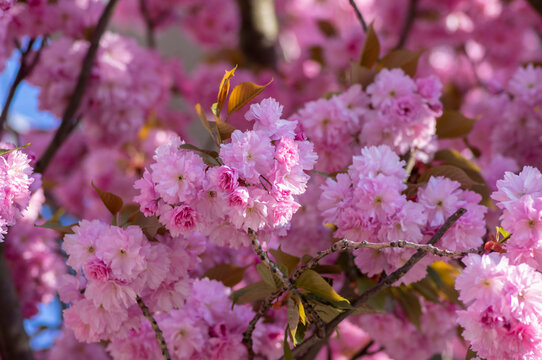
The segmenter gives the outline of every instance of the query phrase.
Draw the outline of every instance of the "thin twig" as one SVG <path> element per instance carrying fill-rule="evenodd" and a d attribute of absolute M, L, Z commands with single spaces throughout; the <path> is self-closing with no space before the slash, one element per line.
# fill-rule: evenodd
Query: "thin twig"
<path fill-rule="evenodd" d="M 161 330 L 158 325 L 158 324 L 152 315 L 149 309 L 139 296 L 137 298 L 137 302 L 142 311 L 144 315 L 149 321 L 154 332 L 160 348 L 162 355 L 166 360 L 171 360 L 171 356 L 167 347 L 165 339 Z"/>
<path fill-rule="evenodd" d="M 399 49 L 403 48 L 407 41 L 411 31 L 416 16 L 416 12 L 418 0 L 410 0 L 405 21 L 403 27 L 401 31 L 399 40 L 394 49 Z"/>
<path fill-rule="evenodd" d="M 266 252 L 262 249 L 255 233 L 252 229 L 249 229 L 248 234 L 251 239 L 254 250 L 262 261 L 279 279 L 282 283 L 283 287 L 290 291 L 300 298 L 302 304 L 310 320 L 316 325 L 317 329 L 314 335 L 320 338 L 325 337 L 324 328 L 325 330 L 325 324 L 321 318 L 318 315 L 312 306 L 298 290 L 293 283 L 277 266 L 268 256 Z M 254 322 L 252 327 L 251 327 L 244 332 L 243 342 L 247 347 L 249 359 L 253 359 L 255 354 L 252 345 L 252 331 L 253 331 L 257 321 L 253 319 L 250 323 Z"/>
<path fill-rule="evenodd" d="M 368 28 L 363 16 L 356 3 L 355 4 L 355 0 L 349 0 L 349 1 L 355 12 L 362 26 L 363 31 L 366 33 Z"/>
<path fill-rule="evenodd" d="M 99 48 L 100 41 L 107 27 L 116 4 L 119 0 L 110 0 L 106 6 L 93 32 L 90 44 L 82 64 L 78 79 L 67 107 L 63 115 L 61 124 L 57 130 L 52 140 L 42 156 L 38 161 L 35 168 L 36 173 L 44 173 L 50 162 L 60 147 L 76 126 L 77 122 L 76 117 L 78 109 L 83 99 L 85 92 Z"/>
<path fill-rule="evenodd" d="M 35 38 L 30 39 L 25 50 L 20 49 L 21 53 L 20 58 L 20 64 L 15 78 L 10 88 L 1 113 L 0 116 L 0 136 L 2 133 L 6 122 L 9 116 L 9 111 L 14 99 L 19 86 L 24 79 L 31 74 L 38 62 L 42 51 L 46 43 L 46 37 L 43 37 L 40 47 L 36 52 L 33 59 L 29 62 L 27 62 L 32 51 L 32 48 L 35 42 Z"/>
<path fill-rule="evenodd" d="M 416 157 L 418 150 L 417 146 L 416 148 L 415 146 L 410 152 L 407 164 L 405 169 L 408 177 L 411 175 L 412 171 L 413 170 L 416 163 Z"/>
<path fill-rule="evenodd" d="M 139 9 L 145 23 L 146 27 L 146 41 L 149 48 L 155 49 L 156 47 L 155 24 L 149 12 L 147 4 L 147 0 L 139 0 Z"/>
<path fill-rule="evenodd" d="M 368 351 L 370 347 L 374 345 L 374 340 L 370 340 L 365 346 L 360 349 L 357 353 L 352 356 L 351 360 L 356 360 L 368 354 Z"/>
<path fill-rule="evenodd" d="M 414 253 L 406 263 L 383 279 L 376 285 L 364 292 L 352 302 L 352 309 L 347 310 L 335 317 L 332 321 L 327 324 L 325 333 L 329 336 L 339 324 L 341 322 L 356 311 L 356 309 L 367 302 L 371 298 L 387 287 L 389 287 L 402 277 L 428 253 L 421 249 Z M 433 245 L 437 243 L 450 228 L 466 211 L 464 208 L 460 208 L 455 213 L 451 215 L 432 237 L 429 241 L 427 245 Z M 321 339 L 314 335 L 307 339 L 292 350 L 292 356 L 296 358 L 303 354 L 314 346 L 321 348 L 327 339 Z"/>

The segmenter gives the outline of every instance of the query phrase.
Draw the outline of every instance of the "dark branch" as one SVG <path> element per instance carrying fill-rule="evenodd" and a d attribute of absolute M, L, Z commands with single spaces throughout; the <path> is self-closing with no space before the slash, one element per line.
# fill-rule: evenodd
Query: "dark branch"
<path fill-rule="evenodd" d="M 43 37 L 40 47 L 35 53 L 33 59 L 29 58 L 32 52 L 32 48 L 35 42 L 34 38 L 29 40 L 26 50 L 21 49 L 20 64 L 15 78 L 10 88 L 1 113 L 0 116 L 0 136 L 2 133 L 6 122 L 9 116 L 9 111 L 14 99 L 19 86 L 24 79 L 31 74 L 38 62 L 42 51 L 46 43 L 46 37 Z"/>
<path fill-rule="evenodd" d="M 274 4 L 274 0 L 237 0 L 241 17 L 240 42 L 240 46 L 248 62 L 260 66 L 270 68 L 276 68 L 277 62 L 276 43 L 278 36 L 278 24 Z"/>
<path fill-rule="evenodd" d="M 352 302 L 353 308 L 345 311 L 336 317 L 327 324 L 325 333 L 329 336 L 339 324 L 341 322 L 356 311 L 356 308 L 364 304 L 371 298 L 387 287 L 389 287 L 402 277 L 417 263 L 428 253 L 423 250 L 418 250 L 404 265 L 380 281 L 378 284 L 364 292 Z M 446 221 L 431 238 L 428 243 L 430 245 L 435 245 L 450 228 L 467 210 L 460 208 L 446 220 Z M 321 339 L 313 335 L 292 350 L 293 357 L 299 357 L 314 346 L 317 348 L 321 348 L 327 339 Z"/>
<path fill-rule="evenodd" d="M 355 4 L 355 0 L 349 0 L 349 1 L 355 12 L 362 26 L 363 31 L 366 33 L 368 28 L 363 16 L 356 3 Z"/>
<path fill-rule="evenodd" d="M 401 31 L 399 40 L 395 48 L 399 49 L 403 48 L 407 41 L 415 19 L 416 15 L 418 0 L 410 0 L 406 18 L 403 27 Z"/>
<path fill-rule="evenodd" d="M 82 64 L 78 79 L 67 107 L 62 117 L 62 121 L 51 142 L 37 163 L 35 169 L 36 173 L 44 173 L 52 159 L 62 144 L 68 137 L 76 126 L 77 122 L 77 111 L 83 99 L 85 92 L 99 48 L 100 41 L 107 27 L 116 4 L 119 0 L 110 0 L 106 6 L 93 32 L 90 44 Z"/>
<path fill-rule="evenodd" d="M 148 10 L 147 4 L 147 0 L 139 0 L 139 9 L 142 17 L 145 23 L 146 29 L 146 41 L 149 48 L 155 49 L 156 47 L 155 24 Z"/>
<path fill-rule="evenodd" d="M 20 303 L 17 294 L 6 260 L 5 253 L 5 243 L 0 243 L 0 359 L 34 360 L 28 337 L 23 325 L 23 318 L 20 307 Z"/>
<path fill-rule="evenodd" d="M 145 305 L 142 299 L 138 295 L 137 302 L 144 315 L 149 321 L 154 332 L 157 340 L 163 357 L 167 360 L 171 360 L 171 356 L 167 347 L 165 339 L 161 330 L 158 325 L 158 324 L 150 312 L 149 308 Z"/>

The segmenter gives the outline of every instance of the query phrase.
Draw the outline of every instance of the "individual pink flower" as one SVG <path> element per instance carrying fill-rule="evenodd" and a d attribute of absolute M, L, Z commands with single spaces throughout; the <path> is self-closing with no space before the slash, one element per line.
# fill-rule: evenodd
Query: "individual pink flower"
<path fill-rule="evenodd" d="M 140 190 L 140 195 L 134 197 L 134 201 L 140 204 L 140 208 L 145 216 L 151 216 L 155 214 L 158 208 L 158 203 L 159 195 L 156 193 L 154 183 L 152 179 L 151 175 L 147 169 L 145 169 L 143 177 L 135 182 L 134 188 Z"/>
<path fill-rule="evenodd" d="M 299 164 L 299 157 L 298 147 L 296 142 L 290 138 L 282 137 L 276 147 L 275 154 L 275 159 L 281 164 L 289 171 L 295 166 Z"/>
<path fill-rule="evenodd" d="M 180 201 L 189 201 L 195 199 L 202 186 L 202 179 L 204 179 L 206 166 L 201 158 L 192 151 L 178 148 L 184 143 L 178 138 L 173 138 L 168 144 L 160 146 L 156 151 L 154 158 L 156 162 L 151 165 L 152 173 L 152 180 L 155 185 L 155 190 L 167 203 L 174 204 Z"/>
<path fill-rule="evenodd" d="M 241 178 L 251 184 L 258 184 L 260 175 L 266 176 L 271 169 L 273 162 L 273 158 L 274 150 L 269 138 L 261 132 L 253 131 L 242 132 L 237 130 L 232 133 L 230 144 L 222 145 L 220 149 L 220 157 L 226 165 L 237 169 Z"/>
<path fill-rule="evenodd" d="M 195 231 L 198 225 L 198 215 L 195 209 L 188 205 L 184 204 L 185 205 L 175 206 L 164 205 L 160 211 L 160 222 L 165 225 L 173 236 L 177 236 L 181 234 L 186 234 L 190 232 Z"/>
<path fill-rule="evenodd" d="M 222 191 L 226 193 L 230 193 L 236 189 L 239 184 L 238 179 L 238 173 L 237 169 L 226 166 L 221 166 L 217 167 L 214 167 L 208 170 L 207 174 L 212 184 Z"/>

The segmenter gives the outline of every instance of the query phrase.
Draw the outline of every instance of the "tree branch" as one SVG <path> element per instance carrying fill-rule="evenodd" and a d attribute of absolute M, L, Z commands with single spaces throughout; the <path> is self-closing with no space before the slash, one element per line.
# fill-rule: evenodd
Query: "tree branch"
<path fill-rule="evenodd" d="M 29 339 L 23 325 L 23 317 L 21 312 L 19 299 L 5 257 L 5 243 L 0 243 L 0 358 L 7 360 L 13 359 L 22 360 L 33 360 L 34 358 L 29 342 Z"/>
<path fill-rule="evenodd" d="M 399 49 L 403 48 L 407 41 L 415 19 L 418 0 L 410 0 L 406 18 L 403 27 L 401 31 L 399 40 L 394 49 Z"/>
<path fill-rule="evenodd" d="M 142 17 L 145 23 L 146 29 L 146 41 L 149 48 L 156 49 L 156 38 L 154 28 L 155 30 L 155 25 L 153 20 L 150 15 L 147 5 L 147 0 L 139 0 L 139 9 Z"/>
<path fill-rule="evenodd" d="M 68 137 L 76 126 L 77 122 L 76 117 L 78 109 L 83 99 L 87 85 L 89 81 L 95 59 L 98 53 L 100 41 L 106 29 L 113 12 L 115 6 L 118 0 L 110 0 L 106 6 L 93 32 L 90 44 L 82 64 L 78 79 L 67 107 L 63 115 L 61 123 L 48 147 L 37 163 L 35 169 L 36 173 L 44 173 L 50 162 L 62 144 Z"/>
<path fill-rule="evenodd" d="M 306 312 L 310 320 L 316 325 L 317 329 L 314 335 L 322 339 L 325 335 L 324 330 L 325 324 L 321 318 L 318 315 L 312 306 L 298 290 L 294 285 L 294 284 L 277 266 L 273 261 L 271 261 L 266 252 L 263 251 L 254 231 L 249 229 L 248 234 L 251 239 L 254 250 L 262 261 L 280 280 L 285 290 L 279 290 L 272 295 L 278 294 L 277 298 L 287 289 L 299 297 Z M 252 333 L 258 320 L 263 316 L 274 300 L 272 300 L 272 297 L 267 297 L 265 305 L 269 307 L 257 318 L 256 317 L 250 322 L 249 326 L 243 335 L 243 342 L 247 347 L 249 359 L 253 359 L 255 354 L 252 345 Z"/>
<path fill-rule="evenodd" d="M 158 324 L 150 312 L 149 308 L 144 303 L 142 299 L 138 296 L 136 300 L 138 305 L 141 309 L 144 316 L 148 319 L 155 334 L 157 340 L 163 357 L 167 360 L 171 360 L 171 356 L 167 347 L 165 339 L 161 330 L 158 325 Z"/>
<path fill-rule="evenodd" d="M 46 43 L 46 37 L 44 36 L 39 48 L 35 53 L 34 58 L 29 62 L 27 62 L 32 51 L 32 48 L 35 42 L 35 38 L 30 39 L 25 50 L 20 49 L 21 54 L 20 57 L 20 64 L 15 78 L 10 88 L 1 113 L 0 116 L 0 135 L 2 134 L 4 127 L 9 115 L 10 108 L 20 84 L 33 70 L 38 63 L 42 50 Z"/>
<path fill-rule="evenodd" d="M 356 311 L 356 308 L 366 303 L 371 298 L 387 287 L 389 287 L 403 276 L 417 263 L 427 254 L 427 251 L 420 249 L 402 266 L 390 274 L 373 287 L 365 291 L 351 303 L 353 308 L 340 314 L 327 324 L 325 333 L 329 336 L 339 324 L 341 322 Z M 432 237 L 429 241 L 427 245 L 433 245 L 437 243 L 450 228 L 466 211 L 464 208 L 460 208 L 445 221 L 445 222 Z M 292 355 L 295 357 L 301 355 L 314 346 L 321 348 L 327 339 L 321 339 L 313 335 L 292 350 Z"/>
<path fill-rule="evenodd" d="M 355 0 L 349 0 L 349 1 L 355 12 L 362 26 L 363 31 L 366 33 L 368 28 L 363 16 L 356 3 L 355 4 Z"/>
<path fill-rule="evenodd" d="M 274 0 L 237 0 L 240 12 L 241 22 L 240 35 L 240 46 L 247 60 L 251 63 L 261 66 L 271 68 L 276 68 L 277 62 L 276 43 L 278 36 L 278 23 L 275 10 Z"/>

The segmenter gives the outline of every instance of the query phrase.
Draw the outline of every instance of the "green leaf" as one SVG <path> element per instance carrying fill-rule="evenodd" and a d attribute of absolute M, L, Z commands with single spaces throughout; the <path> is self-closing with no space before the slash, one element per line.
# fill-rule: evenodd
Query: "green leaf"
<path fill-rule="evenodd" d="M 137 204 L 125 204 L 120 211 L 120 222 L 119 226 L 123 226 L 127 224 L 132 222 L 140 212 L 140 206 Z"/>
<path fill-rule="evenodd" d="M 68 234 L 73 234 L 73 229 L 72 231 L 73 226 L 77 225 L 77 223 L 76 223 L 69 225 L 62 225 L 57 222 L 47 221 L 43 224 L 39 225 L 35 224 L 34 226 L 36 227 L 50 229 L 55 231 L 62 235 L 62 236 Z"/>
<path fill-rule="evenodd" d="M 372 297 L 366 303 L 373 308 L 380 311 L 386 311 L 390 302 L 388 299 L 389 290 L 387 289 L 381 291 Z M 367 278 L 362 279 L 358 279 L 357 283 L 359 292 L 362 293 L 367 290 L 373 287 L 378 283 L 372 280 Z"/>
<path fill-rule="evenodd" d="M 303 342 L 307 328 L 307 325 L 303 324 L 304 323 L 299 323 L 297 329 L 294 340 L 295 345 L 300 343 Z"/>
<path fill-rule="evenodd" d="M 275 277 L 270 269 L 262 262 L 258 264 L 257 264 L 256 268 L 258 273 L 262 279 L 267 285 L 275 290 L 277 289 L 276 280 L 275 282 Z"/>
<path fill-rule="evenodd" d="M 306 325 L 307 321 L 306 320 L 306 315 L 303 304 L 302 304 L 301 300 L 298 296 L 294 295 L 292 295 L 292 297 L 295 301 L 298 308 L 299 318 L 300 322 L 304 325 Z"/>
<path fill-rule="evenodd" d="M 378 60 L 380 53 L 380 43 L 378 38 L 374 30 L 372 22 L 367 29 L 366 36 L 361 54 L 360 65 L 370 69 Z"/>
<path fill-rule="evenodd" d="M 194 150 L 192 151 L 203 153 L 210 156 L 214 158 L 216 158 L 220 155 L 215 151 L 207 150 L 199 148 L 191 144 L 183 144 L 179 146 L 179 149 Z"/>
<path fill-rule="evenodd" d="M 328 284 L 326 280 L 313 270 L 305 270 L 300 276 L 296 282 L 296 286 L 303 289 L 308 291 L 326 300 L 334 302 L 345 302 L 349 304 L 349 301 L 345 298 L 337 294 L 333 288 Z"/>
<path fill-rule="evenodd" d="M 98 194 L 104 204 L 109 211 L 112 215 L 116 215 L 120 211 L 123 206 L 123 202 L 120 197 L 112 193 L 102 190 L 95 186 L 93 182 L 90 182 L 92 186 Z"/>
<path fill-rule="evenodd" d="M 456 166 L 450 165 L 439 165 L 432 167 L 423 173 L 418 179 L 418 183 L 427 183 L 431 177 L 437 177 L 442 176 L 458 182 L 460 183 L 463 189 L 470 189 L 475 183 L 466 173 L 464 170 Z"/>
<path fill-rule="evenodd" d="M 428 273 L 430 277 L 435 283 L 439 289 L 440 295 L 448 301 L 454 303 L 459 304 L 458 298 L 459 294 L 455 288 L 455 278 L 459 273 L 458 269 L 447 263 L 440 261 L 434 263 L 427 268 Z"/>
<path fill-rule="evenodd" d="M 401 49 L 391 51 L 385 56 L 381 59 L 377 67 L 377 70 L 381 70 L 383 68 L 389 69 L 400 68 L 408 75 L 411 77 L 414 77 L 416 73 L 419 59 L 423 51 L 413 51 Z"/>
<path fill-rule="evenodd" d="M 462 169 L 474 180 L 479 183 L 483 183 L 485 181 L 481 175 L 481 169 L 476 165 L 469 160 L 465 158 L 457 151 L 453 149 L 444 149 L 436 152 L 434 156 L 434 160 L 441 161 L 447 164 L 456 166 Z"/>
<path fill-rule="evenodd" d="M 232 300 L 233 304 L 241 305 L 257 301 L 262 300 L 269 296 L 274 292 L 274 288 L 271 288 L 269 285 L 262 281 L 260 281 L 249 285 L 236 291 L 232 295 Z"/>
<path fill-rule="evenodd" d="M 283 345 L 284 356 L 285 360 L 293 360 L 293 358 L 292 353 L 287 340 L 288 338 L 288 326 L 285 330 Z"/>
<path fill-rule="evenodd" d="M 456 138 L 463 137 L 469 134 L 473 127 L 476 121 L 475 119 L 468 118 L 462 114 L 458 111 L 454 110 L 445 110 L 442 115 L 442 116 L 437 119 L 436 126 L 436 133 L 439 138 Z"/>
<path fill-rule="evenodd" d="M 481 204 L 493 208 L 495 208 L 490 198 L 490 190 L 481 173 L 481 169 L 475 164 L 461 155 L 458 151 L 451 149 L 444 149 L 436 152 L 434 156 L 434 161 L 441 161 L 446 164 L 455 166 L 461 168 L 475 183 L 469 189 L 478 193 L 482 196 Z"/>
<path fill-rule="evenodd" d="M 442 304 L 442 303 L 439 297 L 438 290 L 434 282 L 427 276 L 425 278 L 417 282 L 410 285 L 412 289 L 421 295 L 427 300 L 435 303 Z"/>
<path fill-rule="evenodd" d="M 410 322 L 419 330 L 421 325 L 420 321 L 422 313 L 421 305 L 418 298 L 416 294 L 403 285 L 399 287 L 395 287 L 391 288 L 392 293 L 399 303 Z"/>
<path fill-rule="evenodd" d="M 137 225 L 141 228 L 143 232 L 149 241 L 156 241 L 155 238 L 156 234 L 161 233 L 162 230 L 164 230 L 164 226 L 160 223 L 157 217 L 155 216 L 146 217 L 142 212 L 138 212 L 132 220 L 132 224 Z"/>
<path fill-rule="evenodd" d="M 222 142 L 230 138 L 232 133 L 237 129 L 233 126 L 227 123 L 222 121 L 217 117 L 215 119 L 218 132 L 220 137 L 220 141 Z"/>
<path fill-rule="evenodd" d="M 270 82 L 264 85 L 260 85 L 250 82 L 244 82 L 238 85 L 233 89 L 229 99 L 227 109 L 228 117 L 234 112 L 239 110 L 249 103 L 255 98 L 263 92 L 268 85 L 270 85 L 273 80 L 273 78 Z"/>
<path fill-rule="evenodd" d="M 272 249 L 268 250 L 278 263 L 286 265 L 287 271 L 288 269 L 287 274 L 289 274 L 294 270 L 295 270 L 299 263 L 300 259 L 300 258 L 287 253 L 282 251 L 280 245 L 278 249 Z"/>
<path fill-rule="evenodd" d="M 327 323 L 331 321 L 342 312 L 342 311 L 331 306 L 310 300 L 308 300 L 309 302 L 313 307 L 317 314 L 323 321 Z"/>
<path fill-rule="evenodd" d="M 225 286 L 230 287 L 234 286 L 243 280 L 244 273 L 247 267 L 240 267 L 230 264 L 220 264 L 206 271 L 203 277 L 208 277 L 209 279 L 216 280 L 222 282 Z"/>
<path fill-rule="evenodd" d="M 322 265 L 318 264 L 313 268 L 317 273 L 322 274 L 338 274 L 342 273 L 342 270 L 340 266 L 336 265 Z"/>
<path fill-rule="evenodd" d="M 362 87 L 364 89 L 373 82 L 377 72 L 375 69 L 371 69 L 353 62 L 352 61 L 350 69 L 350 78 L 349 80 L 351 84 L 360 84 Z M 330 175 L 325 175 L 328 176 Z"/>
<path fill-rule="evenodd" d="M 510 233 L 502 228 L 502 227 L 497 226 L 496 229 L 497 234 L 501 235 L 502 237 L 502 239 L 507 238 L 509 235 L 510 237 Z"/>
<path fill-rule="evenodd" d="M 205 112 L 204 113 L 201 106 L 198 102 L 195 107 L 196 113 L 197 113 L 200 120 L 209 133 L 214 142 L 218 144 L 218 139 L 217 141 L 216 135 L 210 123 L 207 119 Z"/>
<path fill-rule="evenodd" d="M 287 311 L 288 327 L 291 333 L 292 339 L 294 339 L 294 346 L 295 344 L 295 337 L 296 331 L 300 318 L 299 314 L 299 310 L 294 300 L 290 297 L 288 300 Z"/>
<path fill-rule="evenodd" d="M 22 146 L 11 149 L 0 149 L 0 156 L 4 155 L 17 150 L 20 150 L 29 146 L 31 144 L 29 143 L 26 144 Z"/>

